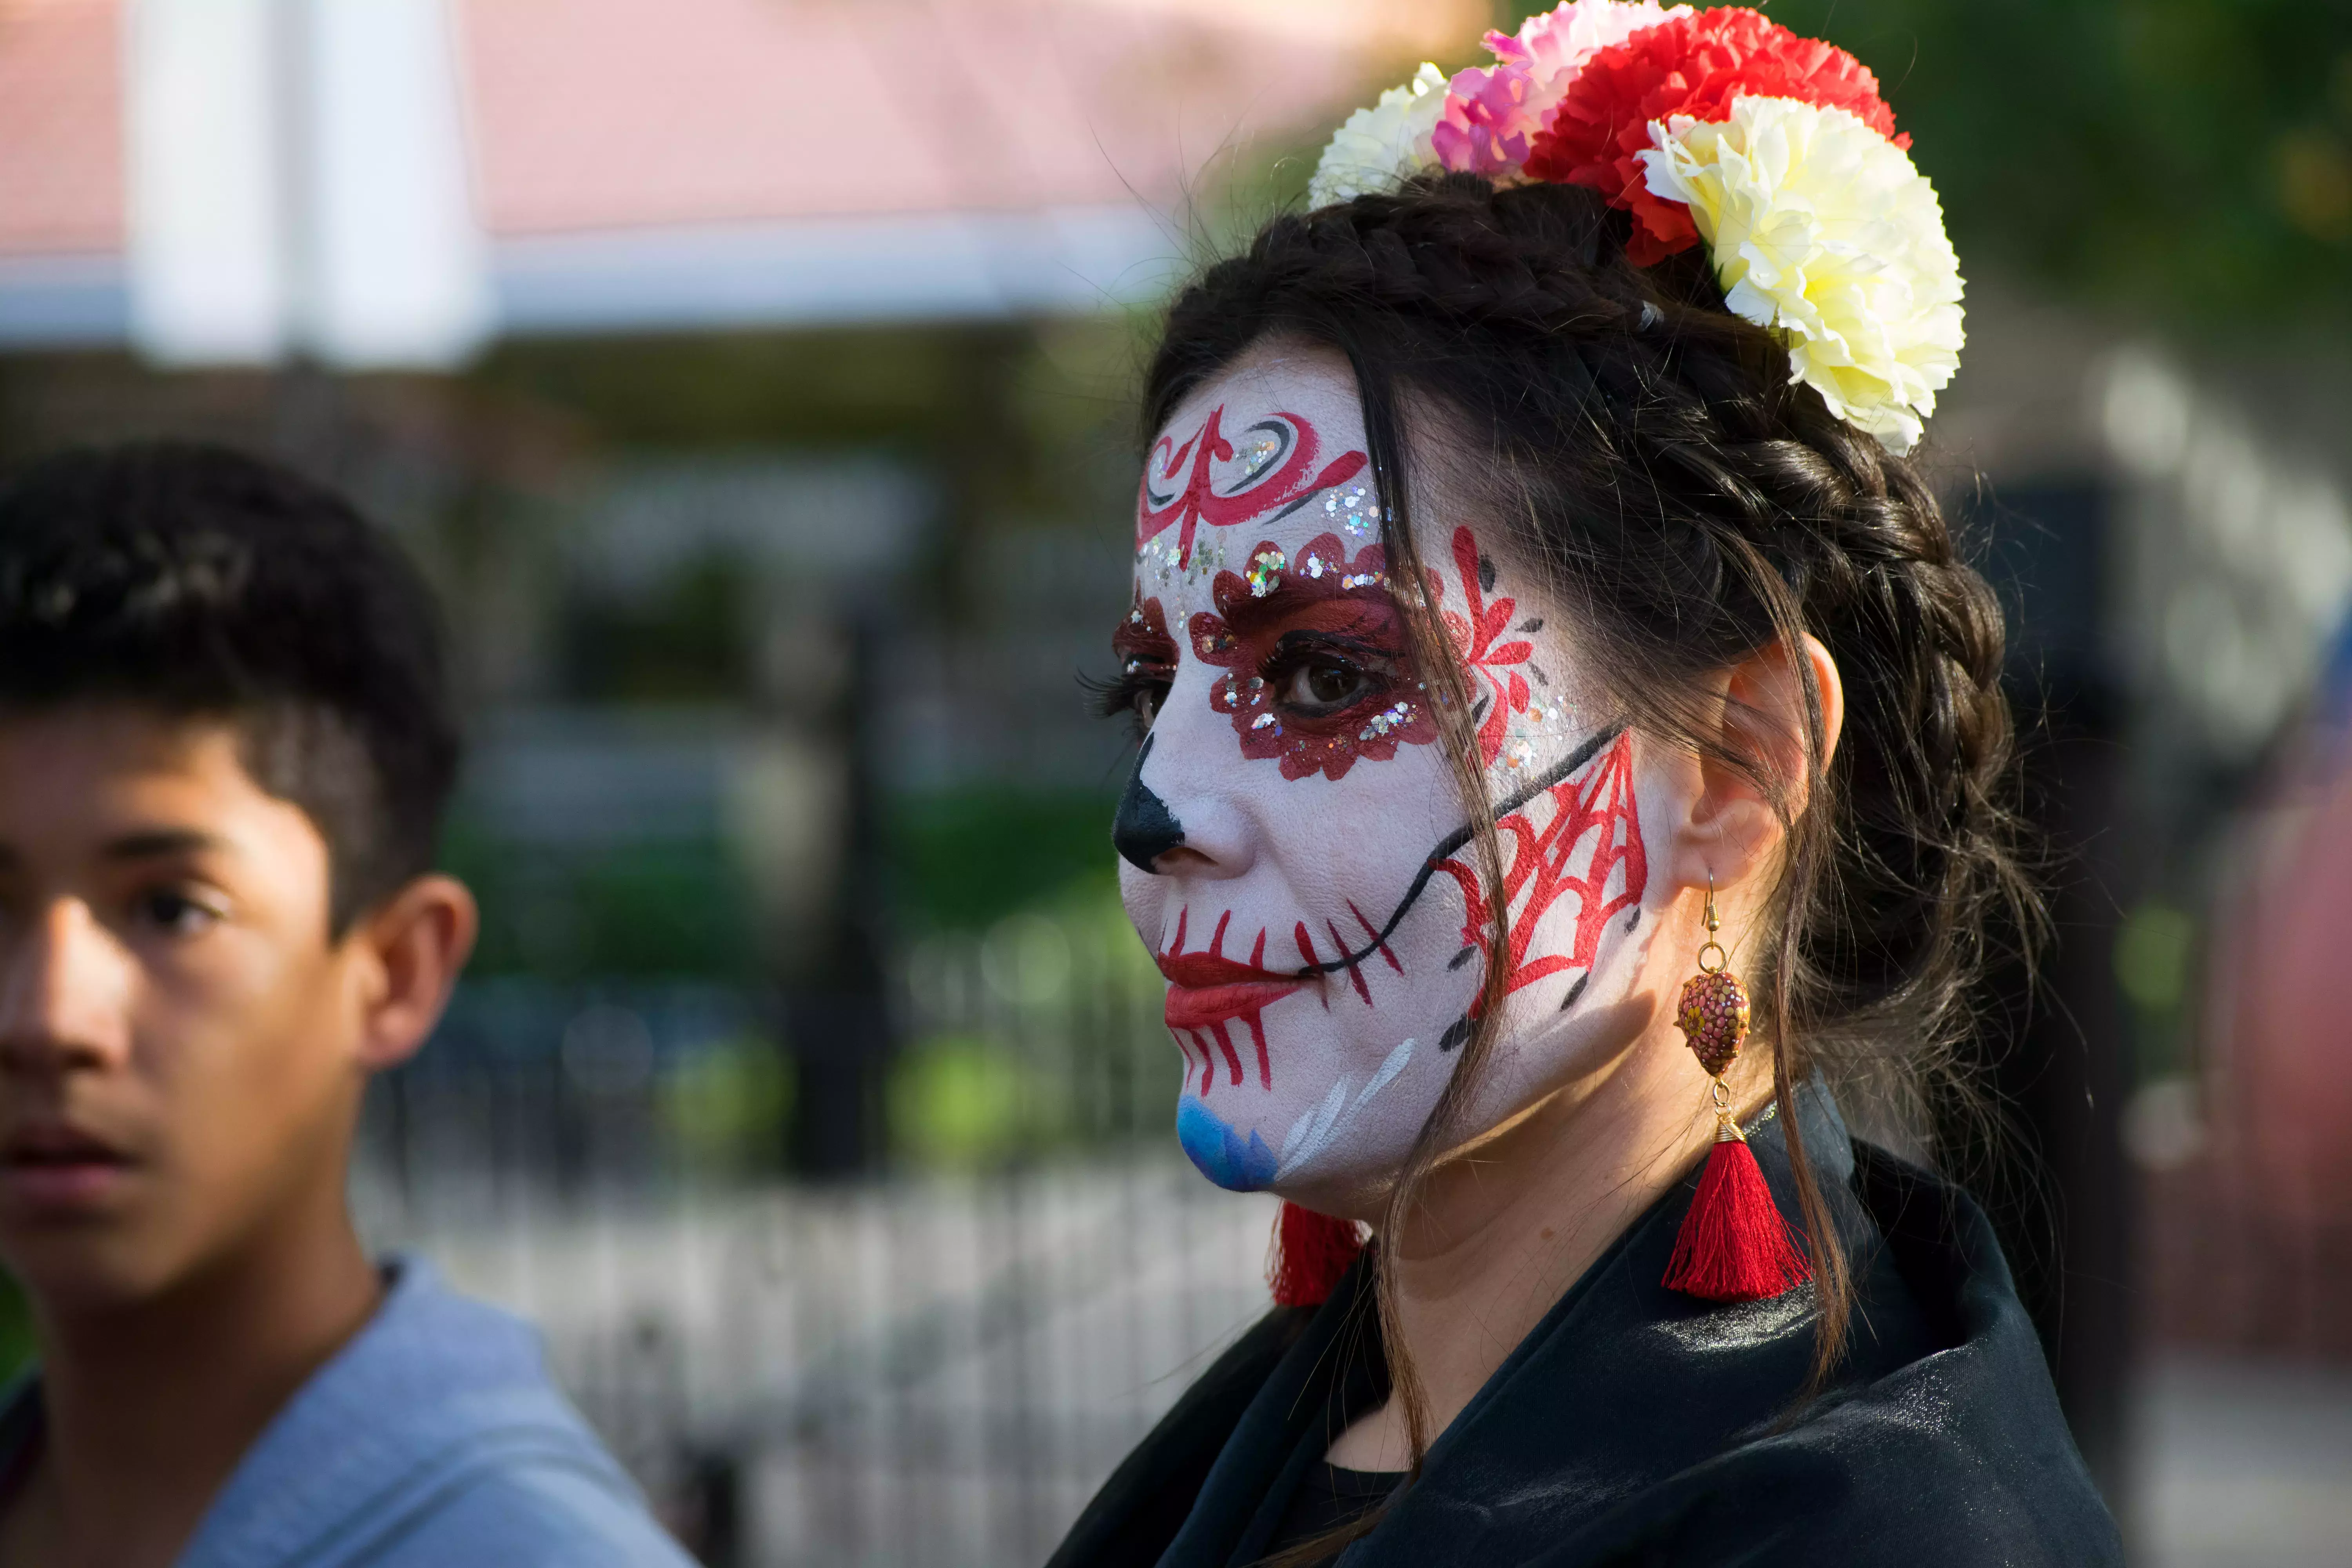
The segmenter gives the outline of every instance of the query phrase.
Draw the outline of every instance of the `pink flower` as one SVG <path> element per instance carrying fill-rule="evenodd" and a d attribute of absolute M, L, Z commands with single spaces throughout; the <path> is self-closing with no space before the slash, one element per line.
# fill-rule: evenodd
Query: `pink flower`
<path fill-rule="evenodd" d="M 1433 146 L 1442 165 L 1450 170 L 1478 173 L 1491 176 L 1515 174 L 1527 158 L 1529 138 L 1542 127 L 1539 117 L 1527 110 L 1534 82 L 1527 67 L 1506 63 L 1492 68 L 1467 68 L 1451 79 L 1445 106 L 1433 132 Z"/>
<path fill-rule="evenodd" d="M 1467 68 L 1452 78 L 1444 108 L 1433 133 L 1433 146 L 1443 167 L 1498 177 L 1517 177 L 1528 155 L 1528 147 L 1587 58 L 1633 34 L 1690 13 L 1686 5 L 1663 10 L 1650 0 L 1565 0 L 1552 11 L 1528 19 L 1516 37 L 1491 30 L 1484 40 L 1498 60 L 1496 67 Z"/>

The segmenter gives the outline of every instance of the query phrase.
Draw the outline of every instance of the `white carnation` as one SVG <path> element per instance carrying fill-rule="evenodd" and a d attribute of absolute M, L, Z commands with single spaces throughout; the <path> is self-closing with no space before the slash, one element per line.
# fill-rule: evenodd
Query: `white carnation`
<path fill-rule="evenodd" d="M 1433 63 L 1423 63 L 1411 81 L 1382 92 L 1375 105 L 1356 110 L 1336 132 L 1321 155 L 1308 189 L 1309 206 L 1319 207 L 1348 200 L 1364 192 L 1392 190 L 1412 175 L 1438 166 L 1432 142 L 1433 131 L 1445 106 L 1447 80 Z"/>
<path fill-rule="evenodd" d="M 1941 390 L 1955 373 L 1962 342 L 1962 283 L 1934 189 L 1902 151 L 1848 110 L 1753 96 L 1734 101 L 1727 122 L 1698 122 L 1683 116 L 1650 127 L 1654 148 L 1640 153 L 1653 195 L 1687 204 L 1733 312 L 1780 332 L 1790 353 L 1794 377 L 1817 389 L 1833 412 L 1899 455 L 1916 443 Z"/>

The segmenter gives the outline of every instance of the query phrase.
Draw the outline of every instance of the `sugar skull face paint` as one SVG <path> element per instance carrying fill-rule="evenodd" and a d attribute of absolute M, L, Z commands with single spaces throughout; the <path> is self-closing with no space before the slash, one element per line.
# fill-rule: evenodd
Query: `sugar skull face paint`
<path fill-rule="evenodd" d="M 1213 1182 L 1369 1213 L 1408 1152 L 1459 1059 L 1492 942 L 1475 851 L 1429 691 L 1412 665 L 1352 382 L 1341 365 L 1309 353 L 1261 353 L 1201 387 L 1159 436 L 1139 486 L 1134 599 L 1115 637 L 1126 693 L 1150 721 L 1115 825 L 1126 909 L 1169 982 L 1165 1020 L 1187 1067 L 1176 1120 L 1182 1147 Z M 1588 1041 L 1581 1020 L 1625 991 L 1635 971 L 1652 849 L 1643 837 L 1638 742 L 1592 719 L 1569 631 L 1480 540 L 1476 522 L 1416 498 L 1413 541 L 1473 699 L 1475 740 L 1502 844 L 1509 1002 L 1470 1112 L 1473 1129 L 1490 1125 L 1559 1084 Z"/>

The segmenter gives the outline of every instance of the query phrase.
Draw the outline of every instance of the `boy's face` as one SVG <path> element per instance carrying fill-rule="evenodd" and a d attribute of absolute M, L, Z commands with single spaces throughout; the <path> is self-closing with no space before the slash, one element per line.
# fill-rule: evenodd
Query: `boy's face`
<path fill-rule="evenodd" d="M 225 723 L 173 721 L 131 706 L 87 705 L 0 716 L 0 1258 L 52 1310 L 124 1304 L 162 1291 L 258 1233 L 274 1215 L 325 1195 L 339 1205 L 349 1129 L 364 1077 L 358 1058 L 373 972 L 358 942 L 330 940 L 328 845 L 305 812 L 264 792 L 244 770 L 236 731 Z"/>

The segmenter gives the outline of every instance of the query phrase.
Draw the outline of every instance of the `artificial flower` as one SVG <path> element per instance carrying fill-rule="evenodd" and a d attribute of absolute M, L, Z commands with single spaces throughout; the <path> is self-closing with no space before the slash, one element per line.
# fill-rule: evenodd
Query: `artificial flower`
<path fill-rule="evenodd" d="M 1669 19 L 1596 52 L 1578 70 L 1543 130 L 1531 139 L 1525 171 L 1528 178 L 1588 185 L 1633 213 L 1636 222 L 1627 255 L 1636 265 L 1650 265 L 1697 242 L 1690 213 L 1650 188 L 1642 155 L 1652 144 L 1650 126 L 1682 115 L 1701 122 L 1724 121 L 1735 102 L 1746 97 L 1777 98 L 1847 110 L 1901 149 L 1909 139 L 1895 137 L 1892 113 L 1878 95 L 1876 79 L 1855 58 L 1823 42 L 1801 37 L 1746 7 L 1723 7 Z"/>
<path fill-rule="evenodd" d="M 1845 110 L 1777 98 L 1743 97 L 1719 123 L 1681 115 L 1652 129 L 1652 146 L 1636 154 L 1650 196 L 1685 214 L 1706 246 L 1731 311 L 1780 334 L 1790 355 L 1792 377 L 1816 389 L 1833 412 L 1899 454 L 1915 444 L 1941 389 L 1956 371 L 1962 341 L 1962 282 L 1933 186 L 1878 127 Z"/>
<path fill-rule="evenodd" d="M 1424 62 L 1410 81 L 1382 92 L 1375 105 L 1358 110 L 1339 127 L 1323 152 L 1308 189 L 1309 206 L 1319 207 L 1346 201 L 1368 191 L 1392 190 L 1412 175 L 1437 167 L 1431 133 L 1446 103 L 1446 79 L 1433 64 Z"/>
<path fill-rule="evenodd" d="M 1471 68 L 1456 74 L 1449 85 L 1448 100 L 1432 138 L 1439 160 L 1446 168 L 1508 178 L 1516 175 L 1528 158 L 1530 144 L 1581 67 L 1594 54 L 1639 32 L 1691 13 L 1687 5 L 1664 11 L 1650 0 L 1565 0 L 1554 9 L 1528 18 L 1516 36 L 1490 30 L 1484 40 L 1499 63 L 1492 68 Z"/>

